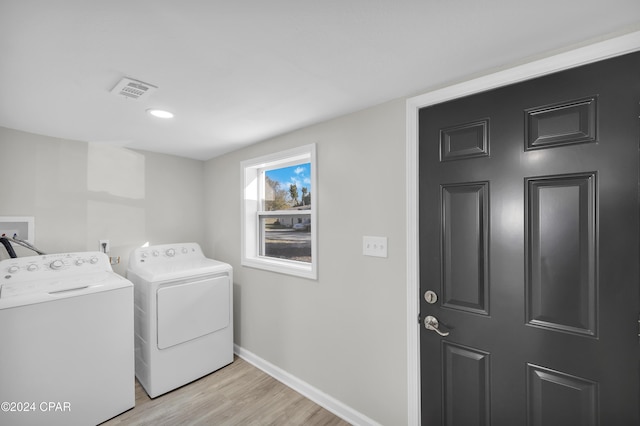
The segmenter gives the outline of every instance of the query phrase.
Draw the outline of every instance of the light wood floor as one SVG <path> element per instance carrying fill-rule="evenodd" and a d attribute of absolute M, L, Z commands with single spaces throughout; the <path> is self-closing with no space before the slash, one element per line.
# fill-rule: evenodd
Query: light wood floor
<path fill-rule="evenodd" d="M 345 426 L 349 424 L 240 358 L 235 357 L 234 362 L 226 367 L 187 385 L 151 400 L 136 380 L 136 400 L 134 408 L 104 423 L 103 426 L 129 425 L 228 425 L 279 426 L 283 425 L 298 426 Z"/>

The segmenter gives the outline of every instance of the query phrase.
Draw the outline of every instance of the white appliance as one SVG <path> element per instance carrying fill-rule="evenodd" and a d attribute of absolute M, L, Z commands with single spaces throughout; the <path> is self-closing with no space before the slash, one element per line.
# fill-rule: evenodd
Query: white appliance
<path fill-rule="evenodd" d="M 154 398 L 221 368 L 233 362 L 232 269 L 230 265 L 205 257 L 197 243 L 158 245 L 134 250 L 130 256 L 127 277 L 135 286 L 135 369 L 138 380 L 150 397 Z"/>
<path fill-rule="evenodd" d="M 0 260 L 0 425 L 97 425 L 135 406 L 134 352 L 133 345 L 133 286 L 131 282 L 113 272 L 108 257 L 100 251 L 46 255 Z"/>

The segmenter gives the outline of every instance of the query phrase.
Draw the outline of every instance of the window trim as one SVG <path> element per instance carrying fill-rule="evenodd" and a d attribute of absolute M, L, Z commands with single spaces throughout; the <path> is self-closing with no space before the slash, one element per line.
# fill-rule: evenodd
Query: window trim
<path fill-rule="evenodd" d="M 318 220 L 317 209 L 317 195 L 318 191 L 317 182 L 316 144 L 310 144 L 248 160 L 241 162 L 242 197 L 241 202 L 241 265 L 264 270 L 307 278 L 317 280 L 317 260 L 318 256 L 317 245 L 317 224 Z M 310 177 L 311 181 L 311 209 L 303 213 L 309 214 L 311 219 L 311 262 L 305 262 L 269 257 L 260 255 L 260 213 L 264 213 L 261 203 L 264 191 L 263 184 L 264 171 L 306 162 L 311 163 Z"/>

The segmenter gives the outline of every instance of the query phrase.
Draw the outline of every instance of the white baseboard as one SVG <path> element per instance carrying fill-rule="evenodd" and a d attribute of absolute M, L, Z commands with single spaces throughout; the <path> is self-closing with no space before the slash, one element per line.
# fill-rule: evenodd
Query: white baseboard
<path fill-rule="evenodd" d="M 325 393 L 305 382 L 247 350 L 239 346 L 234 344 L 234 351 L 238 356 L 292 389 L 351 424 L 357 426 L 381 426 L 380 424 Z"/>

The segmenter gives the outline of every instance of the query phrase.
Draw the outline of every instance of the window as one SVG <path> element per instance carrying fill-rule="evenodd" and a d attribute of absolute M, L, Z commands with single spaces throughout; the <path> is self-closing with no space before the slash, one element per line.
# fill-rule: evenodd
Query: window
<path fill-rule="evenodd" d="M 242 265 L 315 279 L 317 278 L 316 232 L 317 222 L 315 145 L 313 144 L 242 162 L 241 166 L 243 179 L 242 230 Z"/>

